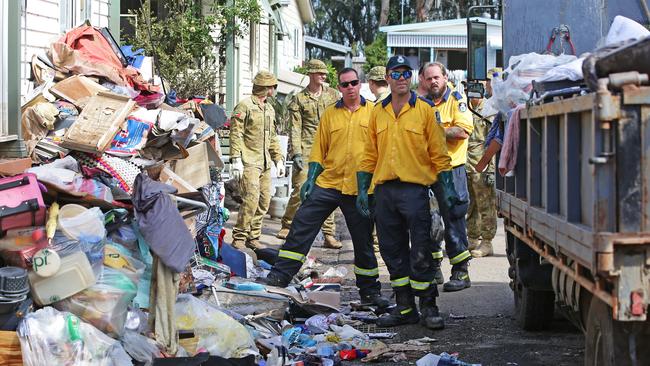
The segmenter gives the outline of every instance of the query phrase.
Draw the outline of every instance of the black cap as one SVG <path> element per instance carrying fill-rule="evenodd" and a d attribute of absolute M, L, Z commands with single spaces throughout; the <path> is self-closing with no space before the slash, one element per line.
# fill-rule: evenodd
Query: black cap
<path fill-rule="evenodd" d="M 388 62 L 386 67 L 388 70 L 392 70 L 399 67 L 406 67 L 410 70 L 412 70 L 412 68 L 406 57 L 401 55 L 395 55 L 390 58 Z"/>

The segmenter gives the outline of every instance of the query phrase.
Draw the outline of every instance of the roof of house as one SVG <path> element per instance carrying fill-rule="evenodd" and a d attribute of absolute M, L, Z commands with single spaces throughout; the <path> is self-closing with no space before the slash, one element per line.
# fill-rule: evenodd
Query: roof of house
<path fill-rule="evenodd" d="M 305 43 L 312 44 L 316 46 L 345 54 L 351 51 L 351 47 L 336 43 L 309 36 L 304 36 Z"/>
<path fill-rule="evenodd" d="M 467 18 L 461 18 L 459 19 L 455 19 L 435 21 L 415 23 L 396 25 L 385 26 L 378 28 L 382 32 L 402 32 L 417 31 L 421 32 L 425 29 L 430 29 L 446 27 L 466 24 Z M 502 21 L 488 18 L 474 17 L 470 20 L 478 20 L 489 25 L 501 27 L 502 25 Z"/>

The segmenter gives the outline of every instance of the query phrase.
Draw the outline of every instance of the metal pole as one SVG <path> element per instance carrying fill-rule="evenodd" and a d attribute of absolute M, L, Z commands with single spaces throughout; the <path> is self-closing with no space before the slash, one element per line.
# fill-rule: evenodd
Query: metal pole
<path fill-rule="evenodd" d="M 400 2 L 401 6 L 401 24 L 404 24 L 404 4 L 405 0 L 401 0 Z"/>

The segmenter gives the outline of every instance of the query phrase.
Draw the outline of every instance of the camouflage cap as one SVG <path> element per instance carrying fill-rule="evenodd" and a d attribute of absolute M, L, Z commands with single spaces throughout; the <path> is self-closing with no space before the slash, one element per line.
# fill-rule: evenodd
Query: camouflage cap
<path fill-rule="evenodd" d="M 255 85 L 262 86 L 275 86 L 279 83 L 278 82 L 277 78 L 271 73 L 267 71 L 261 71 L 256 74 L 256 75 L 253 80 L 253 84 Z"/>
<path fill-rule="evenodd" d="M 367 75 L 366 75 L 368 80 L 379 81 L 385 81 L 386 70 L 385 66 L 375 66 L 368 71 Z"/>
<path fill-rule="evenodd" d="M 489 69 L 487 73 L 487 79 L 490 80 L 491 80 L 496 77 L 497 78 L 499 78 L 503 72 L 503 69 L 499 67 L 496 67 Z"/>
<path fill-rule="evenodd" d="M 323 73 L 327 74 L 328 70 L 326 64 L 322 61 L 317 59 L 313 59 L 308 61 L 306 66 L 308 74 L 309 73 Z"/>

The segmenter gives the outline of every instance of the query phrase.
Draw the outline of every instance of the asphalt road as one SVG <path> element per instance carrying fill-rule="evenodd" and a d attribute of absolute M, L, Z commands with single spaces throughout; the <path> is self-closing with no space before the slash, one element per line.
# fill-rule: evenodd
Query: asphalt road
<path fill-rule="evenodd" d="M 479 363 L 483 365 L 582 365 L 584 355 L 584 339 L 582 333 L 561 317 L 557 316 L 550 330 L 541 332 L 526 332 L 519 328 L 514 317 L 513 297 L 507 274 L 508 263 L 505 253 L 505 235 L 500 221 L 494 242 L 495 256 L 472 260 L 470 267 L 471 288 L 455 293 L 441 292 L 438 303 L 446 323 L 446 329 L 434 332 L 417 325 L 408 325 L 395 328 L 397 336 L 386 343 L 398 343 L 423 337 L 435 338 L 430 351 L 436 355 L 442 352 L 458 353 L 460 359 L 469 363 Z M 343 288 L 342 300 L 353 300 L 357 297 L 352 269 L 353 257 L 352 244 L 340 211 L 337 218 L 337 232 L 344 246 L 341 250 L 323 249 L 321 238 L 317 238 L 310 253 L 326 265 L 345 265 L 349 267 L 348 277 Z M 274 236 L 280 226 L 279 220 L 267 218 L 264 222 L 262 242 L 271 246 L 278 246 L 283 242 Z M 380 277 L 383 284 L 383 291 L 386 296 L 392 295 L 386 269 L 380 259 Z M 410 361 L 374 363 L 379 365 L 412 364 L 424 353 L 410 355 Z M 450 275 L 450 267 L 446 257 L 442 266 L 446 278 Z M 234 212 L 227 225 L 228 230 L 237 219 Z M 230 243 L 230 229 L 224 239 Z"/>

